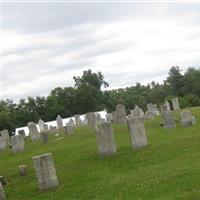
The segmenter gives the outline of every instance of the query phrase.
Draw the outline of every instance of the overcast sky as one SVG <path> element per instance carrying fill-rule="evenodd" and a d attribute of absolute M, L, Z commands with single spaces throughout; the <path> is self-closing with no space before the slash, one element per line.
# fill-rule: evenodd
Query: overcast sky
<path fill-rule="evenodd" d="M 91 69 L 94 71 L 101 71 L 112 88 L 124 87 L 134 85 L 137 81 L 145 84 L 154 80 L 159 82 L 166 78 L 168 72 L 171 66 L 178 65 L 184 72 L 189 66 L 200 67 L 200 3 L 101 3 L 54 3 L 50 2 L 46 3 L 30 3 L 8 2 L 3 2 L 3 36 L 1 32 L 3 40 L 3 78 L 3 99 L 9 98 L 16 100 L 30 96 L 37 96 L 48 95 L 51 90 L 58 86 L 65 87 L 74 85 L 73 76 L 81 75 L 83 70 Z"/>

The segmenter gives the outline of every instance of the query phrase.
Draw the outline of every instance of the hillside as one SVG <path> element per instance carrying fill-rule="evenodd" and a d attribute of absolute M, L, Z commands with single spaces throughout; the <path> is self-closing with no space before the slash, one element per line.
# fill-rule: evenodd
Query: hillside
<path fill-rule="evenodd" d="M 56 200 L 110 200 L 124 200 L 128 199 L 135 200 L 184 200 L 200 200 L 200 107 L 191 108 L 193 114 L 196 118 L 196 125 L 189 127 L 181 127 L 179 122 L 176 128 L 171 130 L 165 130 L 159 126 L 160 117 L 145 122 L 149 145 L 145 148 L 138 150 L 131 149 L 127 127 L 120 125 L 113 126 L 117 147 L 117 155 L 100 160 L 97 150 L 95 132 L 91 129 L 87 127 L 76 128 L 74 135 L 61 135 L 57 137 L 51 136 L 47 145 L 40 142 L 32 143 L 29 138 L 26 140 L 25 151 L 19 154 L 14 155 L 10 149 L 0 153 L 0 175 L 4 176 L 8 183 L 4 188 L 8 200 L 45 200 L 49 199 Z M 33 167 L 32 156 L 52 152 L 60 186 L 57 188 L 41 192 L 37 188 L 37 181 Z M 28 165 L 28 175 L 25 177 L 20 177 L 18 173 L 18 165 L 23 164 Z"/>

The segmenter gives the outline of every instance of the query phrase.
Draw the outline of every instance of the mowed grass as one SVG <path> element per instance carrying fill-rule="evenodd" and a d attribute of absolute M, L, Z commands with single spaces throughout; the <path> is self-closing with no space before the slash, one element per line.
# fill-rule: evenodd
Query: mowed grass
<path fill-rule="evenodd" d="M 4 176 L 8 183 L 4 188 L 8 200 L 14 199 L 15 200 L 88 200 L 124 200 L 128 199 L 133 200 L 196 200 L 200 199 L 200 107 L 190 108 L 196 119 L 196 125 L 189 127 L 181 127 L 180 122 L 178 123 L 176 128 L 171 130 L 165 130 L 158 125 L 161 120 L 159 116 L 153 120 L 145 121 L 145 124 L 149 145 L 141 150 L 132 150 L 127 127 L 122 125 L 114 125 L 113 128 L 117 146 L 117 155 L 103 159 L 99 157 L 96 144 L 95 131 L 87 127 L 83 127 L 75 129 L 75 134 L 70 136 L 62 134 L 58 137 L 50 136 L 48 145 L 41 142 L 32 143 L 28 138 L 25 146 L 26 150 L 22 153 L 14 155 L 10 149 L 0 153 L 0 175 Z M 37 187 L 37 181 L 33 167 L 32 156 L 52 152 L 60 186 L 56 188 L 43 191 L 39 191 Z M 28 165 L 28 175 L 25 177 L 20 177 L 18 173 L 18 165 L 23 164 Z M 175 114 L 179 119 L 179 112 Z M 55 139 L 62 138 L 59 140 Z"/>

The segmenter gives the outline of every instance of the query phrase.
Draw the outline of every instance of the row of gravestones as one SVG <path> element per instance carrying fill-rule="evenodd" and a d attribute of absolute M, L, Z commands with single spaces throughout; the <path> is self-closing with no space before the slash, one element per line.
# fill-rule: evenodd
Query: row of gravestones
<path fill-rule="evenodd" d="M 122 105 L 117 105 L 116 110 L 111 117 L 109 113 L 106 117 L 108 121 L 99 120 L 99 116 L 94 113 L 88 113 L 86 114 L 88 125 L 95 128 L 97 141 L 97 145 L 99 153 L 102 156 L 110 155 L 115 154 L 117 150 L 113 132 L 112 127 L 111 121 L 115 123 L 128 124 L 128 128 L 132 147 L 135 148 L 140 148 L 145 146 L 148 144 L 146 134 L 144 123 L 144 119 L 147 119 L 142 109 L 137 106 L 131 111 L 131 115 L 127 117 L 125 107 Z M 34 166 L 36 174 L 38 181 L 38 186 L 40 190 L 51 188 L 59 185 L 51 153 L 45 154 L 33 157 Z M 164 128 L 171 128 L 175 127 L 175 120 L 168 105 L 166 101 L 161 112 L 164 120 Z M 185 111 L 181 113 L 181 121 L 182 125 L 186 126 L 194 124 L 194 118 L 189 111 Z M 148 105 L 148 111 L 153 111 L 156 116 L 158 113 L 157 107 L 154 105 Z M 62 126 L 62 119 L 63 118 L 59 117 L 57 123 L 60 123 L 60 129 Z M 33 133 L 31 129 L 29 129 L 31 134 L 35 134 Z M 0 190 L 4 191 L 3 190 L 0 185 Z M 177 108 L 179 107 L 176 100 Z M 5 195 L 3 191 L 1 195 Z M 34 128 L 35 130 L 36 125 L 35 123 Z"/>

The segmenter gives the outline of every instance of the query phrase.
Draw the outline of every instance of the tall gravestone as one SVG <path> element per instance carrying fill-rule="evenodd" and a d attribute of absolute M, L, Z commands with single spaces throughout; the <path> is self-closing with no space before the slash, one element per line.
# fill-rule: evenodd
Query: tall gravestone
<path fill-rule="evenodd" d="M 40 190 L 43 190 L 55 187 L 59 185 L 59 183 L 57 177 L 56 170 L 54 166 L 53 158 L 52 157 L 52 153 L 47 153 L 45 154 L 44 154 L 32 157 L 33 163 L 34 163 L 34 167 L 36 172 L 36 174 L 38 181 L 38 186 Z"/>
<path fill-rule="evenodd" d="M 95 113 L 93 112 L 89 112 L 91 113 L 86 113 L 86 115 L 87 121 L 89 126 L 93 128 L 96 128 L 97 122 L 97 117 Z"/>
<path fill-rule="evenodd" d="M 1 182 L 0 183 L 0 200 L 5 200 L 6 198 L 4 190 Z"/>
<path fill-rule="evenodd" d="M 12 137 L 11 135 L 11 139 L 12 151 L 15 153 L 19 153 L 23 151 L 24 151 L 24 139 L 23 135 L 13 135 Z"/>
<path fill-rule="evenodd" d="M 180 108 L 178 98 L 172 98 L 172 102 L 173 110 L 179 110 Z"/>
<path fill-rule="evenodd" d="M 181 125 L 184 126 L 189 126 L 193 125 L 193 117 L 191 112 L 189 111 L 184 111 L 182 112 L 181 113 Z"/>
<path fill-rule="evenodd" d="M 33 140 L 31 141 L 36 141 L 41 139 L 41 136 L 38 130 L 37 125 L 33 122 L 29 122 L 28 125 L 28 127 L 31 139 Z"/>
<path fill-rule="evenodd" d="M 82 120 L 80 119 L 80 115 L 76 115 L 74 116 L 75 120 L 77 126 L 81 126 L 82 124 Z"/>
<path fill-rule="evenodd" d="M 98 150 L 100 155 L 102 155 L 102 156 L 115 154 L 117 150 L 114 138 L 114 136 L 111 124 L 110 122 L 106 122 L 104 123 L 98 124 L 98 128 L 96 130 L 96 135 Z"/>
<path fill-rule="evenodd" d="M 146 133 L 143 119 L 139 118 L 131 118 L 129 119 L 128 120 L 128 125 L 130 138 L 132 146 L 132 148 L 133 148 L 137 149 L 145 146 L 148 145 Z"/>
<path fill-rule="evenodd" d="M 62 118 L 59 114 L 56 119 L 57 124 L 57 128 L 60 129 L 64 128 L 63 127 L 63 123 Z"/>
<path fill-rule="evenodd" d="M 5 139 L 1 136 L 0 137 L 0 151 L 6 149 L 7 148 L 7 144 Z"/>
<path fill-rule="evenodd" d="M 1 130 L 0 133 L 1 137 L 6 141 L 6 144 L 10 144 L 10 138 L 9 133 L 7 129 L 3 130 Z"/>
<path fill-rule="evenodd" d="M 164 112 L 162 115 L 164 125 L 162 126 L 166 129 L 169 129 L 177 127 L 176 126 L 176 124 L 175 119 L 172 113 L 173 112 Z"/>
<path fill-rule="evenodd" d="M 121 124 L 127 124 L 126 111 L 125 106 L 121 104 L 118 104 L 116 107 L 115 114 L 113 115 L 116 115 L 115 118 L 116 123 Z"/>
<path fill-rule="evenodd" d="M 45 131 L 44 130 L 44 121 L 41 119 L 39 119 L 38 124 L 40 131 L 41 132 Z"/>

